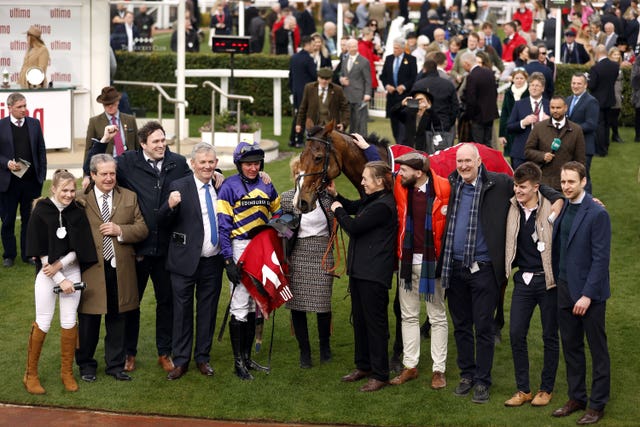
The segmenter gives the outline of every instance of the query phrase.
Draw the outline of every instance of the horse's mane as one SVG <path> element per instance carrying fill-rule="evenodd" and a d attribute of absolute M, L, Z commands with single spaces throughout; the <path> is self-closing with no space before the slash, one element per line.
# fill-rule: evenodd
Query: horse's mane
<path fill-rule="evenodd" d="M 368 143 L 376 146 L 382 148 L 387 149 L 390 144 L 389 140 L 380 136 L 376 133 L 371 133 L 365 138 Z M 313 136 L 314 137 L 323 131 L 325 127 L 317 125 L 315 125 L 307 130 L 309 136 Z M 352 140 L 353 138 L 349 133 L 342 132 L 335 129 L 332 131 L 337 133 L 348 138 L 348 140 Z"/>

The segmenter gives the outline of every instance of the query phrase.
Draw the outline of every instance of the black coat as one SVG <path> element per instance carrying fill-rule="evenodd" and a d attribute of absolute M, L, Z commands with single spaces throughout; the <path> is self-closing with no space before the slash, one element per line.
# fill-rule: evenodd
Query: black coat
<path fill-rule="evenodd" d="M 336 208 L 335 215 L 339 223 L 348 234 L 350 238 L 347 261 L 347 274 L 352 278 L 380 283 L 391 289 L 393 272 L 396 264 L 396 246 L 398 223 L 397 210 L 393 193 L 384 191 L 380 191 L 356 201 L 351 201 L 338 196 L 337 200 L 343 204 L 344 208 Z M 349 215 L 356 215 L 352 219 Z"/>
<path fill-rule="evenodd" d="M 440 77 L 437 71 L 426 73 L 423 78 L 416 81 L 413 86 L 412 91 L 419 91 L 417 90 L 428 91 L 433 97 L 432 111 L 437 115 L 443 130 L 448 131 L 455 122 L 459 112 L 460 107 L 455 87 L 450 80 Z"/>
<path fill-rule="evenodd" d="M 386 106 L 387 116 L 388 116 L 393 106 L 400 102 L 410 94 L 417 75 L 417 69 L 416 58 L 405 53 L 399 67 L 397 79 L 398 85 L 404 85 L 406 89 L 401 95 L 396 90 L 391 94 L 387 94 L 387 102 Z M 394 62 L 396 57 L 393 55 L 388 55 L 385 59 L 380 79 L 384 87 L 385 86 L 390 85 L 395 87 L 393 73 Z"/>
<path fill-rule="evenodd" d="M 303 99 L 304 89 L 306 84 L 317 81 L 317 70 L 316 65 L 311 55 L 303 49 L 291 56 L 289 72 L 289 88 L 293 96 L 293 104 L 295 108 L 298 108 Z"/>
<path fill-rule="evenodd" d="M 590 68 L 589 75 L 588 89 L 593 96 L 598 102 L 601 109 L 610 108 L 615 105 L 615 93 L 614 88 L 620 67 L 619 64 L 612 61 L 605 57 Z"/>
<path fill-rule="evenodd" d="M 426 110 L 423 114 L 419 122 L 417 124 L 417 109 L 405 108 L 400 105 L 393 109 L 397 110 L 405 126 L 405 139 L 402 145 L 407 145 L 418 150 L 430 153 L 435 151 L 432 141 L 428 141 L 426 132 L 433 130 L 438 131 L 444 130 L 440 121 L 433 108 Z"/>
<path fill-rule="evenodd" d="M 590 57 L 584 46 L 581 43 L 575 42 L 572 44 L 574 45 L 573 52 L 569 53 L 566 43 L 562 43 L 561 48 L 560 56 L 555 56 L 563 61 L 562 62 L 570 64 L 584 64 L 590 61 Z"/>
<path fill-rule="evenodd" d="M 544 75 L 545 79 L 545 84 L 544 97 L 547 99 L 551 99 L 554 93 L 554 89 L 553 74 L 552 70 L 546 65 L 541 63 L 537 60 L 533 60 L 524 66 L 525 70 L 530 77 L 533 72 L 540 72 Z"/>
<path fill-rule="evenodd" d="M 489 122 L 499 117 L 497 106 L 497 87 L 494 75 L 492 71 L 482 66 L 475 66 L 470 72 L 466 79 L 466 85 L 463 96 L 463 103 L 465 107 L 465 117 L 474 122 L 485 123 Z"/>

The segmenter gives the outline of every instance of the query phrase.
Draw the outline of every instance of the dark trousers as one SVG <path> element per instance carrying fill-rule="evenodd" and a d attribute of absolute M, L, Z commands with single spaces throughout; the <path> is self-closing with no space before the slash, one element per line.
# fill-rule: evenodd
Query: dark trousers
<path fill-rule="evenodd" d="M 289 140 L 289 145 L 291 146 L 300 145 L 304 145 L 305 142 L 304 137 L 305 123 L 303 122 L 301 126 L 302 128 L 301 132 L 297 133 L 295 129 L 296 127 L 296 120 L 298 113 L 298 108 L 294 107 L 293 112 L 293 117 Z"/>
<path fill-rule="evenodd" d="M 608 150 L 610 143 L 609 137 L 611 124 L 612 120 L 612 115 L 615 111 L 610 108 L 603 108 L 605 109 L 600 109 L 598 121 L 598 126 L 596 136 L 596 155 L 602 156 L 606 156 L 608 154 Z"/>
<path fill-rule="evenodd" d="M 554 388 L 559 356 L 559 342 L 557 318 L 557 288 L 547 290 L 544 273 L 535 275 L 527 286 L 522 279 L 522 274 L 519 270 L 514 276 L 514 287 L 510 315 L 510 337 L 517 390 L 530 393 L 529 370 L 529 361 L 527 343 L 527 336 L 534 309 L 539 305 L 542 328 L 542 336 L 544 352 L 541 381 L 539 390 L 551 393 Z"/>
<path fill-rule="evenodd" d="M 483 123 L 481 122 L 471 121 L 471 135 L 473 142 L 480 143 L 485 145 L 489 147 L 493 147 L 492 146 L 493 121 Z"/>
<path fill-rule="evenodd" d="M 11 173 L 10 183 L 6 192 L 0 192 L 0 218 L 2 222 L 0 234 L 4 251 L 3 258 L 15 259 L 17 255 L 17 249 L 15 231 L 16 214 L 19 206 L 21 219 L 21 224 L 20 243 L 23 262 L 27 260 L 26 253 L 26 233 L 32 207 L 32 202 L 41 195 L 42 186 L 35 178 L 29 179 L 20 179 Z"/>
<path fill-rule="evenodd" d="M 173 303 L 170 275 L 165 268 L 166 256 L 144 256 L 143 260 L 136 262 L 136 273 L 139 299 L 141 304 L 149 278 L 151 278 L 153 284 L 156 302 L 156 343 L 158 355 L 170 355 L 172 343 Z M 140 326 L 140 308 L 126 313 L 126 331 L 125 344 L 126 354 L 136 356 L 137 349 Z"/>
<path fill-rule="evenodd" d="M 379 283 L 350 278 L 349 286 L 350 286 L 355 348 L 354 360 L 357 368 L 366 371 L 372 370 L 371 377 L 381 381 L 388 381 L 389 377 L 388 344 L 389 339 L 388 316 L 387 312 L 389 303 L 388 288 Z"/>
<path fill-rule="evenodd" d="M 585 334 L 589 346 L 592 363 L 592 373 L 591 396 L 589 400 L 589 408 L 599 411 L 603 410 L 610 397 L 610 361 L 605 328 L 606 302 L 592 302 L 584 317 L 572 315 L 573 304 L 565 304 L 561 297 L 563 290 L 559 289 L 558 321 L 566 367 L 569 398 L 583 403 L 587 403 L 586 380 L 586 364 L 584 344 Z M 566 283 L 559 281 L 558 288 L 568 288 Z M 569 293 L 567 289 L 565 295 Z"/>
<path fill-rule="evenodd" d="M 590 169 L 593 157 L 593 155 L 591 154 L 586 154 L 585 159 L 585 165 L 586 171 L 587 183 L 585 187 L 585 191 L 590 194 L 592 194 L 592 183 L 590 173 Z"/>
<path fill-rule="evenodd" d="M 610 117 L 611 137 L 614 138 L 619 138 L 619 118 L 621 111 L 619 108 L 612 108 L 610 113 Z"/>
<path fill-rule="evenodd" d="M 389 117 L 393 136 L 396 143 L 397 144 L 407 145 L 406 137 L 405 126 L 402 120 L 402 117 L 398 113 L 394 112 L 389 114 Z M 387 102 L 389 102 L 389 98 L 387 98 Z"/>
<path fill-rule="evenodd" d="M 173 361 L 176 366 L 187 366 L 190 360 L 193 346 L 194 315 L 193 310 L 195 289 L 196 307 L 196 335 L 194 353 L 194 360 L 198 363 L 209 362 L 212 342 L 216 321 L 217 309 L 222 285 L 223 259 L 221 254 L 213 257 L 201 258 L 195 273 L 191 276 L 185 276 L 174 273 L 170 274 L 173 291 L 174 314 L 173 319 Z"/>
<path fill-rule="evenodd" d="M 125 360 L 125 314 L 118 312 L 117 278 L 115 269 L 111 267 L 109 263 L 105 261 L 105 277 L 107 285 L 107 312 L 105 316 L 105 322 L 106 334 L 104 339 L 105 357 L 105 372 L 110 375 L 123 371 Z M 90 374 L 95 375 L 97 368 L 97 362 L 94 357 L 99 339 L 101 322 L 101 314 L 94 314 L 78 313 L 78 326 L 79 346 L 75 354 L 81 375 Z"/>
<path fill-rule="evenodd" d="M 640 141 L 640 108 L 635 108 L 635 135 L 634 140 L 636 141 Z"/>
<path fill-rule="evenodd" d="M 457 362 L 462 378 L 471 379 L 476 383 L 481 383 L 487 386 L 491 386 L 491 373 L 494 351 L 494 314 L 497 304 L 500 290 L 495 278 L 492 263 L 479 263 L 479 271 L 472 274 L 460 261 L 453 261 L 453 269 L 449 287 L 446 292 L 450 312 L 454 328 L 454 335 L 458 353 Z"/>

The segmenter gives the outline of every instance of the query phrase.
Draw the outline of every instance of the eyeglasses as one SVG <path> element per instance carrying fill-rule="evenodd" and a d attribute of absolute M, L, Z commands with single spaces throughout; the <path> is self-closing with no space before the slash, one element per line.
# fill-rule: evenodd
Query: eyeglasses
<path fill-rule="evenodd" d="M 539 55 L 545 55 L 548 53 L 545 51 L 539 51 Z"/>
<path fill-rule="evenodd" d="M 378 24 L 376 23 L 370 23 L 369 26 L 376 26 L 376 28 Z"/>

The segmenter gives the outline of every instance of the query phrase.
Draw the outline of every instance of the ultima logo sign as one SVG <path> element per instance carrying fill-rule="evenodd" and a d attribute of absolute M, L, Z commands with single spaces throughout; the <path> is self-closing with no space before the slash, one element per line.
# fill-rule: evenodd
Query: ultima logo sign
<path fill-rule="evenodd" d="M 27 110 L 27 115 L 34 118 L 39 120 L 41 127 L 44 132 L 44 108 L 38 108 L 31 110 Z M 0 102 L 0 119 L 4 119 L 10 115 L 8 107 L 5 102 Z"/>

